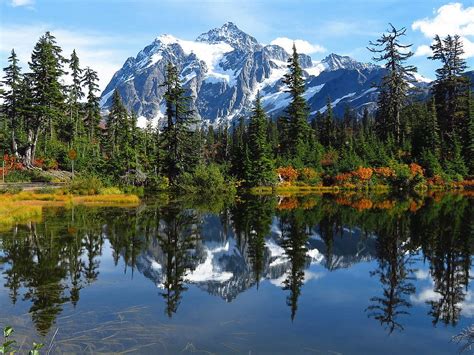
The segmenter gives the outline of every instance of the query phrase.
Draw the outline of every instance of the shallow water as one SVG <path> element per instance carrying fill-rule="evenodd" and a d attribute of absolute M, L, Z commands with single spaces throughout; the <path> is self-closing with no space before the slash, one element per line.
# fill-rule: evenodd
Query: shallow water
<path fill-rule="evenodd" d="M 219 353 L 413 354 L 456 354 L 460 345 L 451 341 L 452 337 L 474 322 L 474 298 L 471 289 L 474 231 L 474 199 L 457 194 L 411 198 L 343 196 L 269 197 L 244 197 L 232 202 L 219 200 L 147 201 L 137 208 L 46 208 L 42 221 L 23 224 L 0 232 L 0 326 L 11 325 L 15 328 L 15 338 L 24 351 L 33 341 L 42 342 L 53 352 Z"/>

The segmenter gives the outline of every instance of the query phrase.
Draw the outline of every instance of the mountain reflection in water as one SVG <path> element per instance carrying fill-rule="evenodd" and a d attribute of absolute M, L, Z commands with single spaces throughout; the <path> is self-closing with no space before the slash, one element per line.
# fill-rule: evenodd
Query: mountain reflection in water
<path fill-rule="evenodd" d="M 286 197 L 263 196 L 244 196 L 233 202 L 215 200 L 212 204 L 188 200 L 166 203 L 150 200 L 136 208 L 46 208 L 42 222 L 33 222 L 0 231 L 0 268 L 2 283 L 0 290 L 8 293 L 8 298 L 3 296 L 0 318 L 7 320 L 14 315 L 15 304 L 25 309 L 39 335 L 45 336 L 51 333 L 66 307 L 70 315 L 81 303 L 81 294 L 108 279 L 110 273 L 124 272 L 132 281 L 139 273 L 156 286 L 167 319 L 180 314 L 180 306 L 192 286 L 229 303 L 236 302 L 246 291 L 266 284 L 278 287 L 285 296 L 289 321 L 295 321 L 301 311 L 300 299 L 305 293 L 305 285 L 314 280 L 331 277 L 341 270 L 350 270 L 356 265 L 368 265 L 369 269 L 364 278 L 368 282 L 377 281 L 372 293 L 358 311 L 381 325 L 386 333 L 403 332 L 414 307 L 425 305 L 424 313 L 435 326 L 439 323 L 456 327 L 461 317 L 474 315 L 469 284 L 474 236 L 474 199 L 458 194 L 434 195 L 401 199 L 383 197 L 368 198 L 354 195 Z M 114 266 L 103 269 L 102 262 L 111 255 Z M 341 292 L 352 292 L 340 284 Z"/>

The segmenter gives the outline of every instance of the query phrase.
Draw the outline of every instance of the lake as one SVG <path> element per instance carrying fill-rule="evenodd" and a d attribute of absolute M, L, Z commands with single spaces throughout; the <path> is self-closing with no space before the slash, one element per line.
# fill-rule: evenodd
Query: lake
<path fill-rule="evenodd" d="M 348 195 L 270 196 L 242 196 L 233 201 L 219 197 L 170 200 L 166 197 L 147 199 L 137 208 L 88 207 L 44 208 L 42 220 L 0 229 L 0 326 L 13 325 L 15 338 L 23 351 L 34 341 L 43 343 L 52 352 L 92 352 L 233 354 L 455 354 L 461 347 L 450 339 L 474 322 L 474 295 L 471 287 L 474 238 L 474 198 L 469 194 L 433 194 L 409 197 Z"/>

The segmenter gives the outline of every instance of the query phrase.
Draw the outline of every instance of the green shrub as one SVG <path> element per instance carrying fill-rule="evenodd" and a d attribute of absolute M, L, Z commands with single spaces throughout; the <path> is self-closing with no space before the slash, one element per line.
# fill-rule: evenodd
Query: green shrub
<path fill-rule="evenodd" d="M 153 175 L 155 176 L 150 176 L 147 178 L 146 185 L 146 189 L 152 191 L 164 191 L 169 189 L 169 181 L 167 177 L 161 176 L 157 176 Z"/>
<path fill-rule="evenodd" d="M 142 197 L 145 195 L 145 191 L 144 187 L 140 186 L 126 185 L 128 186 L 122 186 L 121 189 L 123 193 L 127 194 L 131 194 L 136 195 L 140 197 Z"/>
<path fill-rule="evenodd" d="M 420 164 L 422 165 L 425 170 L 426 176 L 431 177 L 433 177 L 437 175 L 441 175 L 443 174 L 443 170 L 441 165 L 439 161 L 434 153 L 428 150 L 424 150 L 421 154 L 420 160 Z"/>
<path fill-rule="evenodd" d="M 21 187 L 17 186 L 10 186 L 8 187 L 7 187 L 0 189 L 0 194 L 17 194 L 24 190 Z"/>
<path fill-rule="evenodd" d="M 307 168 L 303 168 L 298 171 L 299 172 L 298 179 L 306 184 L 315 185 L 320 185 L 321 183 L 321 177 L 319 173 L 318 175 L 318 172 L 312 168 L 306 167 Z"/>
<path fill-rule="evenodd" d="M 49 187 L 44 187 L 35 191 L 36 193 L 41 194 L 54 194 L 56 193 L 58 189 L 57 188 Z"/>
<path fill-rule="evenodd" d="M 31 170 L 18 170 L 10 171 L 5 177 L 5 182 L 51 182 L 52 178 L 51 176 L 44 174 L 41 170 L 37 169 Z"/>
<path fill-rule="evenodd" d="M 12 170 L 14 171 L 9 171 L 7 175 L 5 177 L 5 182 L 15 183 L 18 182 L 31 182 L 31 177 L 28 171 L 29 170 Z"/>
<path fill-rule="evenodd" d="M 52 176 L 44 174 L 44 173 L 39 170 L 38 170 L 34 169 L 36 170 L 31 170 L 29 171 L 30 179 L 31 182 L 51 182 L 52 180 Z"/>
<path fill-rule="evenodd" d="M 104 187 L 102 181 L 94 176 L 89 177 L 77 177 L 72 180 L 67 184 L 66 189 L 69 193 L 77 195 L 95 195 L 99 194 Z"/>
<path fill-rule="evenodd" d="M 217 193 L 236 193 L 235 184 L 233 181 L 227 181 L 217 165 L 211 164 L 207 166 L 203 165 L 198 165 L 193 173 L 185 173 L 180 177 L 179 187 L 187 192 L 194 193 L 210 194 Z"/>
<path fill-rule="evenodd" d="M 99 194 L 104 195 L 118 194 L 122 194 L 123 193 L 122 190 L 117 187 L 104 187 L 106 188 L 102 188 L 99 190 Z"/>

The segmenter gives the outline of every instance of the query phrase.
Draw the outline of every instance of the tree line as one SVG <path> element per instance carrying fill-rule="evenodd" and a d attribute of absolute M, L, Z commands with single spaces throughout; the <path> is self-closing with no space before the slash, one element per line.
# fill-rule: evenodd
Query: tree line
<path fill-rule="evenodd" d="M 118 91 L 114 90 L 111 107 L 102 122 L 101 116 L 97 72 L 90 68 L 82 68 L 75 50 L 67 59 L 51 33 L 47 32 L 39 40 L 33 50 L 28 72 L 22 73 L 16 53 L 12 50 L 4 75 L 1 95 L 3 99 L 1 114 L 0 145 L 3 152 L 30 170 L 36 167 L 70 169 L 72 149 L 77 154 L 75 167 L 81 173 L 96 175 L 113 182 L 122 181 L 132 184 L 162 185 L 199 184 L 219 176 L 228 182 L 234 180 L 247 187 L 276 184 L 278 178 L 275 168 L 289 166 L 297 169 L 310 168 L 320 179 L 320 183 L 330 184 L 334 176 L 361 167 L 383 167 L 401 163 L 417 163 L 423 167 L 427 177 L 439 176 L 447 180 L 461 180 L 474 173 L 474 100 L 469 80 L 465 75 L 467 67 L 461 38 L 457 36 L 435 37 L 430 58 L 440 63 L 428 99 L 419 100 L 413 83 L 416 67 L 406 64 L 412 55 L 411 46 L 401 43 L 406 31 L 390 25 L 390 29 L 370 45 L 369 49 L 385 69 L 385 76 L 378 85 L 379 93 L 376 111 L 372 113 L 366 108 L 360 117 L 351 106 L 346 107 L 343 117 L 336 117 L 329 97 L 326 107 L 311 115 L 305 97 L 305 77 L 295 45 L 288 61 L 288 73 L 282 78 L 291 100 L 284 113 L 274 120 L 267 117 L 263 107 L 261 96 L 257 93 L 250 117 L 240 117 L 236 122 L 206 127 L 200 126 L 191 107 L 192 99 L 180 80 L 178 68 L 171 63 L 167 64 L 164 82 L 160 85 L 166 105 L 163 121 L 155 127 L 149 119 L 145 128 L 137 128 L 137 114 L 127 110 Z M 71 84 L 64 84 L 67 74 Z"/>

